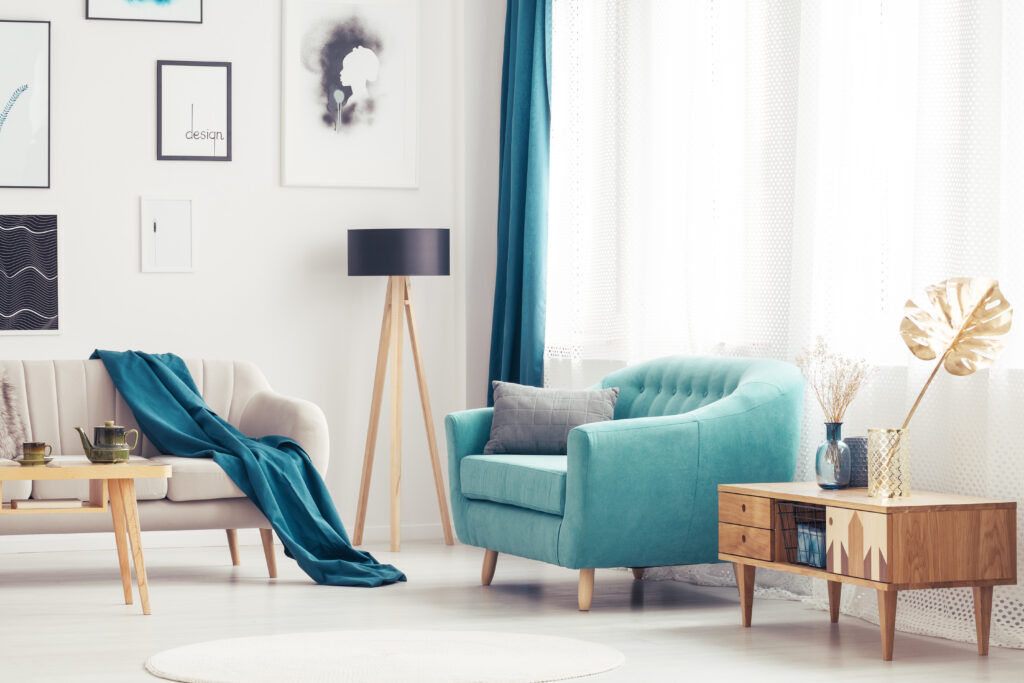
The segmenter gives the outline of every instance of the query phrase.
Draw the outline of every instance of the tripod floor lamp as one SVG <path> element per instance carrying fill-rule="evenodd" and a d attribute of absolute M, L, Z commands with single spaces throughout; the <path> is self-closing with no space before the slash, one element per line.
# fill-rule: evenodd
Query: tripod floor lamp
<path fill-rule="evenodd" d="M 446 276 L 450 274 L 450 235 L 448 229 L 362 229 L 348 231 L 348 275 L 353 276 L 388 276 L 388 281 L 372 396 L 355 526 L 352 540 L 355 546 L 362 543 L 378 428 L 383 398 L 384 380 L 390 360 L 390 536 L 392 552 L 400 550 L 402 418 L 401 410 L 402 388 L 403 318 L 407 320 L 437 497 L 440 510 L 445 543 L 451 545 L 453 539 L 426 380 L 411 296 L 409 276 L 416 275 Z"/>

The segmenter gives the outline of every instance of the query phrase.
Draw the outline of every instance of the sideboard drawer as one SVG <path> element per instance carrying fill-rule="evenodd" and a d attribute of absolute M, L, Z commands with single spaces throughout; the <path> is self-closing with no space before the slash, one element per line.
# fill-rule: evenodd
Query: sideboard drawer
<path fill-rule="evenodd" d="M 839 574 L 884 582 L 890 581 L 891 553 L 887 514 L 831 507 L 826 507 L 826 549 L 827 571 Z"/>
<path fill-rule="evenodd" d="M 749 496 L 727 493 L 719 493 L 719 522 L 770 529 L 771 527 L 772 512 L 771 499 L 753 496 Z"/>
<path fill-rule="evenodd" d="M 719 523 L 719 552 L 762 560 L 772 561 L 772 530 L 724 523 Z"/>

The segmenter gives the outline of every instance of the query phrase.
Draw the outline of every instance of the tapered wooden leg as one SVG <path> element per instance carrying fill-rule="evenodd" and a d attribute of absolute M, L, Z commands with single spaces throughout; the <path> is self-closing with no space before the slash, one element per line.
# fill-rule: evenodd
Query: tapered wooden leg
<path fill-rule="evenodd" d="M 743 627 L 750 627 L 752 619 L 752 609 L 756 567 L 752 565 L 747 565 L 739 563 L 733 563 L 741 604 L 741 618 Z"/>
<path fill-rule="evenodd" d="M 110 508 L 124 594 L 125 604 L 133 604 L 133 597 L 131 584 L 130 557 L 128 546 L 126 519 L 124 505 L 118 480 L 110 480 L 108 487 L 109 491 Z"/>
<path fill-rule="evenodd" d="M 975 620 L 976 624 L 978 655 L 988 655 L 989 649 L 991 615 L 993 600 L 993 586 L 975 586 L 973 590 Z"/>
<path fill-rule="evenodd" d="M 233 566 L 240 566 L 240 561 L 238 548 L 237 531 L 236 529 L 225 529 L 232 563 Z"/>
<path fill-rule="evenodd" d="M 142 547 L 137 503 L 134 480 L 130 479 L 122 479 L 110 481 L 118 482 L 125 511 L 128 535 L 131 547 L 136 579 L 142 605 L 143 614 L 147 615 L 151 613 L 148 585 Z"/>
<path fill-rule="evenodd" d="M 429 453 L 437 497 L 440 510 L 444 540 L 447 545 L 453 545 L 453 537 L 449 512 L 444 487 L 444 481 L 439 458 L 437 444 L 428 391 L 411 296 L 408 277 L 403 277 L 406 294 L 405 303 L 412 353 L 418 382 L 419 392 L 426 429 Z"/>
<path fill-rule="evenodd" d="M 839 619 L 841 597 L 842 583 L 838 581 L 827 581 L 827 587 L 829 603 L 830 619 L 831 623 L 837 623 Z"/>
<path fill-rule="evenodd" d="M 578 588 L 578 605 L 580 611 L 590 611 L 593 594 L 595 569 L 580 569 Z"/>
<path fill-rule="evenodd" d="M 390 467 L 391 471 L 390 488 L 390 510 L 391 552 L 400 551 L 401 492 L 402 412 L 402 366 L 404 301 L 405 297 L 404 277 L 391 277 L 393 281 L 391 303 L 392 320 L 391 324 L 390 397 Z"/>
<path fill-rule="evenodd" d="M 384 309 L 371 402 L 371 406 L 362 471 L 356 518 L 352 539 L 354 545 L 362 544 L 370 484 L 372 473 L 381 408 L 391 332 L 391 310 L 392 282 L 389 277 Z"/>
<path fill-rule="evenodd" d="M 276 557 L 273 536 L 273 529 L 261 528 L 260 531 L 268 572 L 270 578 L 277 578 L 277 574 Z"/>
<path fill-rule="evenodd" d="M 893 657 L 893 651 L 895 628 L 895 620 L 897 600 L 897 591 L 893 590 L 888 591 L 878 590 L 879 615 L 883 657 L 883 661 L 891 661 Z"/>
<path fill-rule="evenodd" d="M 644 568 L 637 567 L 633 567 L 631 570 L 635 580 L 639 580 L 643 579 L 644 573 Z"/>
<path fill-rule="evenodd" d="M 495 572 L 496 564 L 498 557 L 498 552 L 493 550 L 487 549 L 485 552 L 481 575 L 481 581 L 482 585 L 486 586 L 491 584 Z"/>

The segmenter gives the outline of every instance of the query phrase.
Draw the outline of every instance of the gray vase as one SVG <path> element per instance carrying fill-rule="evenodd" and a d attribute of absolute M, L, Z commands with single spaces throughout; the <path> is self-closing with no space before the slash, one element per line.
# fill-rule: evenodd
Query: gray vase
<path fill-rule="evenodd" d="M 851 470 L 850 487 L 867 487 L 868 483 L 867 450 L 867 437 L 848 437 L 844 439 L 850 450 L 851 464 Z"/>

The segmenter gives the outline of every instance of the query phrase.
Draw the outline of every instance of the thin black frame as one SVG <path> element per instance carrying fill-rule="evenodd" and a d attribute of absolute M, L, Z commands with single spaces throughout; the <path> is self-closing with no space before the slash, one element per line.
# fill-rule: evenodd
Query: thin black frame
<path fill-rule="evenodd" d="M 90 20 L 130 21 L 148 22 L 155 23 L 178 23 L 203 24 L 204 13 L 203 0 L 200 0 L 200 17 L 198 21 L 184 20 L 143 19 L 137 19 L 117 17 L 95 17 L 89 16 L 89 0 L 85 0 L 85 19 Z"/>
<path fill-rule="evenodd" d="M 231 68 L 232 62 L 184 61 L 180 60 L 157 60 L 157 160 L 226 161 L 232 161 L 232 108 L 231 87 L 232 83 Z M 226 156 L 194 156 L 164 155 L 162 149 L 162 106 L 163 102 L 162 83 L 162 69 L 164 65 L 212 68 L 226 68 Z"/>
<path fill-rule="evenodd" d="M 47 119 L 47 164 L 46 185 L 0 185 L 0 188 L 11 189 L 50 189 L 51 181 L 52 138 L 51 134 L 52 88 L 52 33 L 50 21 L 34 20 L 6 20 L 0 19 L 0 23 L 46 24 L 47 28 Z"/>

